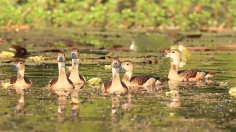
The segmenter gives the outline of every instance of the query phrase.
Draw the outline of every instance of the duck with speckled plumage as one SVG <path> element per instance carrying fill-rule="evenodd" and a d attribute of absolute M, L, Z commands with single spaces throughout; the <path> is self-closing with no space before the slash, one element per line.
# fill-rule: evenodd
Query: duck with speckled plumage
<path fill-rule="evenodd" d="M 178 70 L 180 62 L 181 62 L 182 56 L 180 51 L 176 49 L 171 49 L 169 53 L 168 53 L 164 56 L 161 58 L 171 58 L 171 67 L 169 71 L 168 78 L 168 79 L 172 80 L 181 81 L 195 81 L 208 79 L 212 77 L 216 73 L 212 72 L 206 72 L 198 69 L 194 69 L 180 70 L 180 71 Z"/>
<path fill-rule="evenodd" d="M 132 62 L 128 60 L 124 61 L 123 61 L 121 65 L 121 69 L 124 70 L 125 70 L 125 72 L 124 76 L 122 80 L 130 89 L 132 89 L 145 88 L 143 89 L 154 88 L 156 84 L 157 85 L 161 84 L 163 81 L 163 79 L 159 78 L 160 77 L 145 74 L 134 76 L 133 77 L 134 66 Z"/>

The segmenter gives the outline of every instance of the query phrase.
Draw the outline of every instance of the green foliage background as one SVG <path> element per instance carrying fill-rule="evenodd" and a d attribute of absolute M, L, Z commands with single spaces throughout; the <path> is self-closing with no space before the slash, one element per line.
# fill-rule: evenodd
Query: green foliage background
<path fill-rule="evenodd" d="M 236 5 L 236 0 L 1 0 L 0 3 L 0 26 L 5 26 L 26 24 L 32 28 L 49 27 L 74 27 L 97 28 L 113 28 L 117 29 L 132 28 L 155 28 L 161 26 L 179 26 L 181 30 L 197 30 L 206 27 L 219 27 L 223 22 L 225 27 L 230 28 L 236 25 L 236 13 L 235 9 Z"/>

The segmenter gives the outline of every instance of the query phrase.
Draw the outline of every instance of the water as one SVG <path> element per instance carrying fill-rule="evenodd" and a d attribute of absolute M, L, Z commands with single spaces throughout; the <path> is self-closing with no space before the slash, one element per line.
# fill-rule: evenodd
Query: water
<path fill-rule="evenodd" d="M 118 114 L 112 114 L 112 98 L 105 98 L 101 93 L 100 86 L 94 87 L 87 85 L 79 94 L 80 105 L 79 114 L 73 117 L 70 113 L 69 98 L 67 102 L 65 114 L 57 114 L 57 97 L 50 94 L 45 88 L 50 79 L 56 77 L 58 73 L 57 68 L 57 64 L 49 64 L 27 65 L 26 76 L 30 78 L 33 83 L 32 89 L 25 94 L 25 106 L 23 112 L 17 114 L 15 111 L 17 103 L 17 97 L 15 92 L 2 88 L 0 90 L 0 131 L 91 131 L 180 131 L 231 131 L 235 130 L 236 119 L 235 118 L 236 114 L 235 103 L 236 99 L 228 94 L 229 88 L 235 87 L 235 64 L 236 62 L 235 53 L 230 51 L 226 52 L 202 52 L 192 52 L 191 58 L 182 69 L 193 68 L 197 68 L 215 72 L 216 74 L 210 82 L 206 82 L 189 84 L 180 84 L 177 86 L 170 85 L 167 81 L 160 85 L 157 89 L 150 93 L 135 94 L 131 94 L 132 98 L 132 104 L 127 104 L 127 100 L 121 98 L 121 103 L 120 107 L 116 108 Z M 134 75 L 142 73 L 156 75 L 163 78 L 167 77 L 170 65 L 170 59 L 158 59 L 158 64 L 151 64 L 139 63 L 143 56 L 139 54 L 139 61 L 133 58 L 135 67 Z M 85 76 L 87 80 L 97 76 L 101 77 L 103 81 L 111 78 L 111 70 L 105 70 L 103 65 L 110 64 L 109 60 L 99 62 L 86 61 L 84 60 L 80 66 L 80 73 Z M 3 81 L 11 77 L 16 75 L 16 72 L 11 70 L 11 65 L 2 63 L 0 67 L 0 79 Z M 134 57 L 138 55 L 131 53 L 115 53 L 120 55 L 121 60 L 132 60 L 132 58 L 127 58 L 129 54 Z M 180 93 L 175 96 L 167 96 L 166 93 L 171 89 L 175 89 Z M 158 56 L 161 54 L 148 53 Z M 122 78 L 124 73 L 120 73 Z M 128 106 L 128 109 L 123 108 Z"/>
<path fill-rule="evenodd" d="M 211 51 L 205 52 L 199 51 L 191 52 L 191 58 L 182 69 L 197 68 L 208 71 L 214 71 L 216 74 L 210 81 L 197 83 L 182 83 L 177 85 L 170 82 L 166 81 L 154 90 L 148 93 L 143 92 L 139 94 L 131 94 L 131 102 L 126 99 L 117 100 L 117 98 L 106 98 L 102 95 L 100 85 L 102 82 L 111 78 L 111 70 L 105 70 L 103 65 L 109 65 L 110 61 L 109 56 L 113 55 L 118 56 L 122 60 L 129 60 L 133 61 L 135 66 L 134 75 L 143 74 L 147 74 L 156 75 L 163 78 L 167 78 L 170 65 L 170 59 L 159 59 L 160 54 L 155 52 L 142 53 L 124 52 L 118 48 L 114 51 L 106 50 L 98 50 L 92 46 L 84 45 L 84 42 L 78 43 L 82 40 L 87 40 L 88 38 L 79 37 L 70 33 L 56 35 L 57 31 L 45 32 L 24 32 L 22 33 L 6 32 L 0 33 L 7 41 L 0 45 L 1 50 L 7 50 L 13 44 L 19 44 L 27 48 L 31 56 L 38 55 L 43 55 L 46 59 L 40 63 L 36 63 L 25 57 L 26 65 L 26 76 L 30 78 L 33 83 L 32 89 L 25 94 L 25 103 L 23 111 L 16 113 L 17 99 L 16 92 L 0 87 L 0 131 L 87 131 L 170 131 L 234 131 L 236 124 L 235 117 L 236 113 L 235 106 L 235 97 L 230 96 L 228 92 L 230 88 L 235 87 L 236 75 L 235 68 L 236 59 L 234 51 Z M 57 114 L 58 102 L 57 97 L 53 95 L 45 88 L 51 79 L 58 76 L 56 57 L 57 53 L 47 52 L 40 52 L 49 49 L 60 49 L 66 51 L 67 65 L 71 65 L 69 57 L 71 45 L 79 47 L 81 52 L 81 59 L 80 72 L 88 80 L 95 77 L 100 77 L 102 81 L 99 85 L 93 86 L 87 85 L 79 94 L 80 105 L 79 108 L 79 114 L 75 116 L 70 114 L 69 98 L 67 101 L 65 114 Z M 0 68 L 0 82 L 5 81 L 17 73 L 10 68 L 14 62 L 9 63 L 1 63 Z M 112 44 L 118 44 L 127 49 L 137 33 L 131 34 L 123 33 L 122 37 L 118 39 L 110 38 Z M 151 64 L 145 63 L 157 59 L 158 64 Z M 171 96 L 167 95 L 171 90 L 175 90 L 176 94 Z M 0 61 L 3 62 L 10 60 L 1 58 Z M 125 73 L 120 73 L 122 78 Z M 106 57 L 106 59 L 98 59 Z M 67 37 L 72 35 L 72 38 Z M 146 42 L 146 39 L 141 42 Z"/>

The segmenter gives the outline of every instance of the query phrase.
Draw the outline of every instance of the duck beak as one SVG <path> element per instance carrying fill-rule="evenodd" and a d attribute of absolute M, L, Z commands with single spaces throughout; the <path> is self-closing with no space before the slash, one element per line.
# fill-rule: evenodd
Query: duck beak
<path fill-rule="evenodd" d="M 115 68 L 119 68 L 119 64 L 116 62 L 114 62 L 113 67 Z"/>
<path fill-rule="evenodd" d="M 18 70 L 18 66 L 16 65 L 15 64 L 12 68 L 12 70 Z"/>
<path fill-rule="evenodd" d="M 71 59 L 76 59 L 76 55 L 77 57 L 76 53 L 72 53 L 71 55 Z"/>
<path fill-rule="evenodd" d="M 122 65 L 120 68 L 120 71 L 125 71 L 125 69 Z"/>
<path fill-rule="evenodd" d="M 59 62 L 63 62 L 64 61 L 63 57 L 59 57 Z"/>
<path fill-rule="evenodd" d="M 170 58 L 170 53 L 168 53 L 166 54 L 161 56 L 160 58 Z"/>

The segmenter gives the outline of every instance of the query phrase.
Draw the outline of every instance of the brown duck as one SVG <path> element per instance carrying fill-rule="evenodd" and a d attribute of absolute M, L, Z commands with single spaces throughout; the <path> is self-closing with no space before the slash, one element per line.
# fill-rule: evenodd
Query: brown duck
<path fill-rule="evenodd" d="M 132 77 L 134 69 L 134 66 L 131 61 L 127 60 L 128 61 L 123 61 L 121 65 L 122 69 L 125 70 L 125 74 L 122 80 L 128 87 L 133 88 L 138 88 L 140 87 L 145 88 L 154 87 L 156 85 L 161 84 L 163 80 L 158 77 L 150 75 L 140 75 L 134 76 Z"/>
<path fill-rule="evenodd" d="M 111 63 L 112 73 L 112 80 L 105 81 L 102 85 L 102 91 L 103 93 L 116 94 L 125 94 L 129 93 L 128 88 L 120 79 L 119 73 L 120 71 L 120 63 L 118 59 L 117 58 L 113 58 Z"/>
<path fill-rule="evenodd" d="M 18 60 L 13 67 L 14 70 L 17 70 L 17 76 L 15 76 L 11 77 L 10 82 L 12 84 L 12 88 L 16 91 L 18 95 L 19 103 L 24 103 L 24 91 L 30 89 L 32 85 L 32 83 L 28 78 L 24 76 L 25 72 L 25 61 L 21 60 Z"/>
<path fill-rule="evenodd" d="M 168 77 L 170 80 L 185 81 L 194 81 L 207 79 L 212 77 L 215 73 L 213 72 L 207 72 L 197 69 L 192 69 L 182 70 L 178 71 L 179 65 L 181 61 L 182 58 L 180 57 L 182 56 L 180 51 L 176 49 L 173 49 L 163 57 L 166 58 L 171 58 L 171 67 L 169 71 Z"/>
<path fill-rule="evenodd" d="M 52 93 L 57 95 L 60 96 L 67 96 L 71 93 L 74 88 L 73 82 L 69 79 L 67 78 L 65 70 L 65 56 L 63 52 L 59 52 L 58 55 L 57 59 L 58 61 L 58 67 L 59 73 L 58 78 L 55 78 L 51 79 L 47 87 Z"/>

